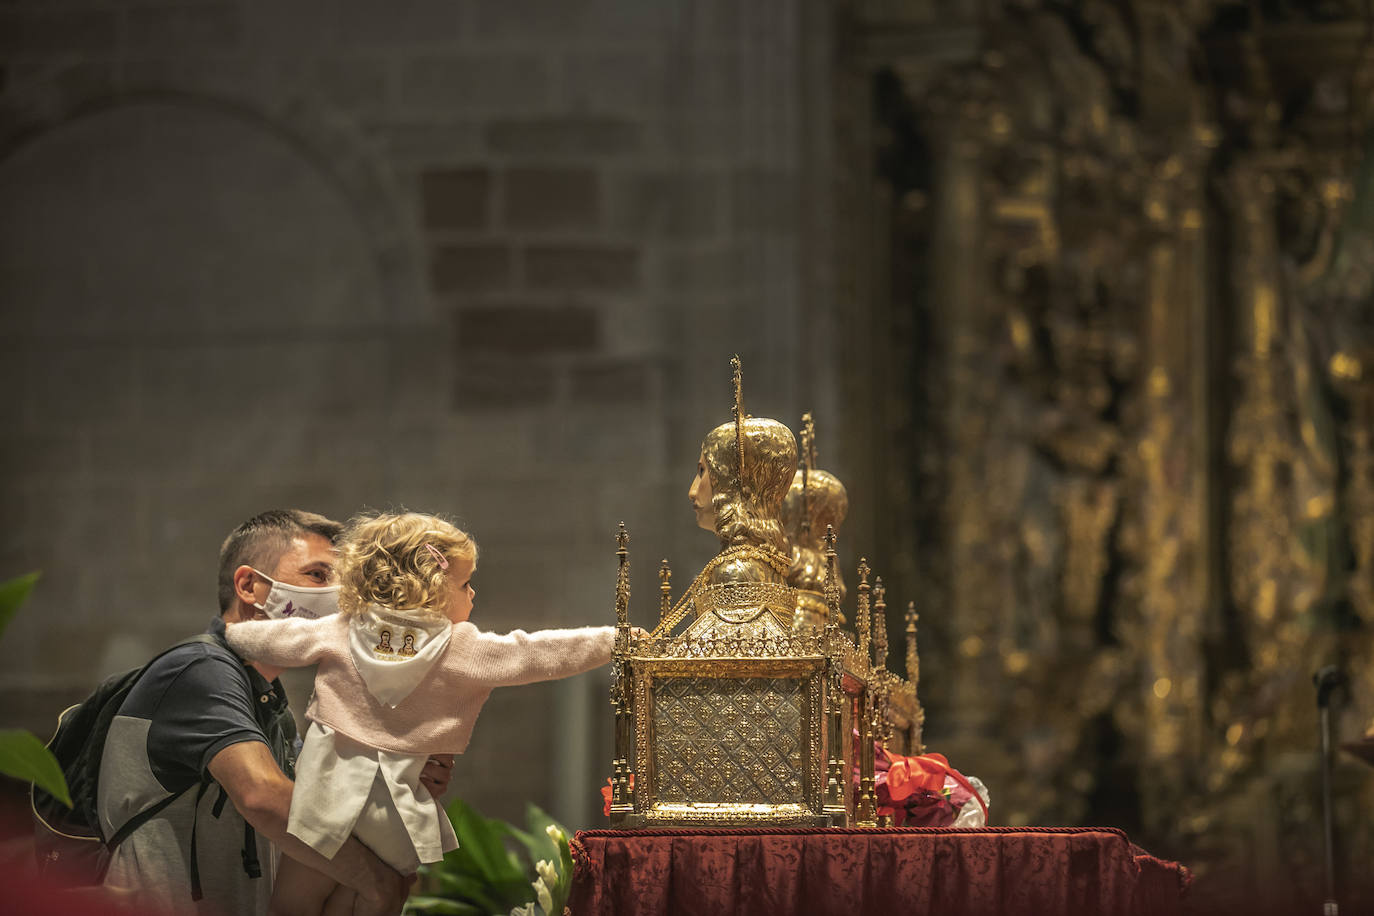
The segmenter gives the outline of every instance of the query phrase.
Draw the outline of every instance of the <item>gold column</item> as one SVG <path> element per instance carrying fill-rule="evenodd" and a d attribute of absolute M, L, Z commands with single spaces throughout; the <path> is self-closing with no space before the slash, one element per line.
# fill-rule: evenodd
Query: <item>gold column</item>
<path fill-rule="evenodd" d="M 1208 469 L 1207 393 L 1209 388 L 1203 176 L 1212 133 L 1199 126 L 1187 148 L 1157 164 L 1147 184 L 1144 213 L 1150 230 L 1146 311 L 1143 332 L 1144 421 L 1134 460 L 1141 531 L 1139 620 L 1144 638 L 1139 660 L 1144 711 L 1141 770 L 1143 814 L 1151 830 L 1166 831 L 1175 825 L 1181 805 L 1191 789 L 1186 774 L 1200 774 L 1205 745 L 1204 727 L 1203 641 L 1213 563 L 1206 534 Z"/>
<path fill-rule="evenodd" d="M 634 810 L 633 777 L 630 761 L 634 759 L 633 739 L 631 727 L 632 679 L 621 660 L 630 648 L 630 628 L 628 620 L 629 581 L 628 534 L 622 521 L 617 535 L 617 547 L 618 571 L 615 600 L 616 624 L 616 659 L 613 667 L 611 697 L 615 720 L 611 818 L 613 822 L 618 822 Z"/>
<path fill-rule="evenodd" d="M 931 291 L 940 320 L 933 351 L 945 354 L 949 396 L 944 421 L 950 440 L 945 524 L 949 533 L 947 613 L 958 617 L 958 657 L 950 667 L 952 709 L 960 710 L 951 740 L 976 739 L 990 726 L 993 707 L 985 693 L 998 673 L 994 654 L 1000 598 L 987 578 L 978 574 L 988 563 L 988 552 L 998 550 L 987 529 L 986 478 L 988 423 L 996 382 L 988 377 L 985 344 L 987 332 L 984 244 L 986 214 L 983 192 L 983 151 L 990 117 L 986 74 L 974 68 L 955 71 L 930 93 L 935 161 Z M 955 743 L 951 752 L 962 753 Z"/>
<path fill-rule="evenodd" d="M 858 654 L 862 666 L 866 668 L 865 689 L 860 693 L 857 720 L 860 762 L 860 784 L 856 808 L 856 821 L 859 826 L 876 826 L 876 800 L 874 780 L 874 735 L 873 722 L 876 703 L 876 674 L 870 661 L 871 645 L 870 635 L 869 568 L 866 559 L 860 559 L 856 620 L 858 635 Z"/>
<path fill-rule="evenodd" d="M 1261 675 L 1271 671 L 1279 660 L 1274 640 L 1283 614 L 1282 570 L 1292 531 L 1279 482 L 1281 467 L 1293 457 L 1283 427 L 1281 379 L 1283 366 L 1274 349 L 1280 326 L 1280 252 L 1275 225 L 1276 163 L 1271 155 L 1256 154 L 1237 163 L 1226 178 L 1232 209 L 1236 256 L 1231 266 L 1238 308 L 1235 320 L 1239 349 L 1235 359 L 1240 391 L 1233 413 L 1227 445 L 1228 459 L 1244 477 L 1232 496 L 1230 541 L 1231 590 L 1258 652 L 1252 663 Z"/>

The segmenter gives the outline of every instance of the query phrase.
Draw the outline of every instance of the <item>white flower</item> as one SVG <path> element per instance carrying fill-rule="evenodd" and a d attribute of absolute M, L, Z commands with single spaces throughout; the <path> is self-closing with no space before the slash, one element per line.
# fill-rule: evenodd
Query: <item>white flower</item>
<path fill-rule="evenodd" d="M 551 893 L 542 876 L 533 883 L 533 887 L 535 891 L 537 900 L 544 913 L 549 914 L 553 914 L 553 902 Z"/>
<path fill-rule="evenodd" d="M 508 916 L 540 916 L 536 912 L 533 903 L 528 903 L 522 906 L 513 909 Z"/>
<path fill-rule="evenodd" d="M 566 840 L 566 834 L 555 824 L 546 825 L 546 834 L 557 844 L 563 844 Z"/>
<path fill-rule="evenodd" d="M 545 860 L 540 860 L 536 863 L 535 868 L 537 873 L 544 883 L 546 887 L 557 887 L 559 880 L 559 874 L 557 869 L 551 861 Z"/>

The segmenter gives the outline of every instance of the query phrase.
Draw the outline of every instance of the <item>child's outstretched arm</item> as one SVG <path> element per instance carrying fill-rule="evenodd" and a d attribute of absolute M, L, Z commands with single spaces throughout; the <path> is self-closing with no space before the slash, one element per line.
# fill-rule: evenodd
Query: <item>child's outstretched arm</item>
<path fill-rule="evenodd" d="M 466 675 L 494 686 L 510 686 L 568 677 L 607 664 L 610 660 L 615 637 L 615 628 L 610 626 L 543 630 L 530 633 L 520 630 L 500 635 L 481 632 L 470 624 L 463 624 L 456 628 L 455 641 L 470 641 L 467 651 L 453 654 L 468 657 L 471 668 Z"/>
<path fill-rule="evenodd" d="M 273 620 L 249 621 L 227 624 L 226 637 L 231 647 L 247 661 L 261 663 L 278 668 L 303 667 L 319 661 L 326 649 L 328 628 L 339 626 L 339 622 L 332 617 L 316 619 L 294 618 Z"/>

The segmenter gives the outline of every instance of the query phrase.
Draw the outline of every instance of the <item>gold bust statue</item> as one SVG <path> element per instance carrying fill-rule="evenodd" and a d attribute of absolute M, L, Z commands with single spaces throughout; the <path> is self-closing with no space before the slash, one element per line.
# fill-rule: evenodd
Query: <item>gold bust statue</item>
<path fill-rule="evenodd" d="M 825 594 L 826 573 L 823 542 L 828 529 L 833 529 L 837 534 L 847 514 L 849 503 L 846 488 L 833 474 L 815 467 L 815 435 L 811 413 L 805 413 L 802 419 L 802 459 L 783 502 L 782 520 L 792 559 L 785 580 L 797 590 L 797 602 L 793 624 L 796 629 L 823 628 L 829 619 Z M 837 570 L 836 584 L 841 600 L 846 596 L 845 585 Z M 836 624 L 846 623 L 841 614 Z"/>
<path fill-rule="evenodd" d="M 767 609 L 785 627 L 790 627 L 796 601 L 785 577 L 791 564 L 781 518 L 784 498 L 796 467 L 797 445 L 791 430 L 775 420 L 744 415 L 739 392 L 739 368 L 735 366 L 736 402 L 733 420 L 711 430 L 703 441 L 696 474 L 688 493 L 700 526 L 717 534 L 722 550 L 708 562 L 689 591 L 698 619 L 712 613 L 727 625 L 749 623 Z"/>

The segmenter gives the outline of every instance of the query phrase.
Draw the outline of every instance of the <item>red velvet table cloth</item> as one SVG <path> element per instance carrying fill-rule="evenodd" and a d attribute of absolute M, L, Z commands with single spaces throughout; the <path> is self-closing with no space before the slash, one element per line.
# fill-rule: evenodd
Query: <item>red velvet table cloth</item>
<path fill-rule="evenodd" d="M 576 869 L 568 907 L 575 916 L 788 916 L 953 914 L 1043 914 L 1165 916 L 1179 913 L 1190 875 L 1183 866 L 1151 857 L 1112 828 L 969 829 L 924 828 L 784 830 L 780 829 L 698 829 L 582 830 L 573 841 Z"/>

